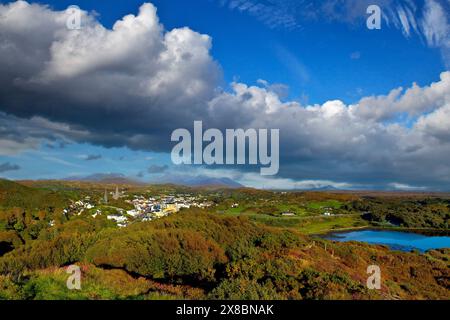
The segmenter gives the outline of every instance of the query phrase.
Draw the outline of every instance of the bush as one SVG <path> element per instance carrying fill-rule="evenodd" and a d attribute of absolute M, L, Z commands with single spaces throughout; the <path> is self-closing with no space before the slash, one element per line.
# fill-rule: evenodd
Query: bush
<path fill-rule="evenodd" d="M 152 230 L 135 232 L 124 232 L 120 231 L 116 234 L 99 241 L 87 251 L 87 259 L 96 265 L 123 269 L 130 272 L 157 279 L 190 277 L 199 280 L 212 280 L 215 273 L 215 265 L 227 262 L 223 249 L 213 241 L 207 239 L 199 233 L 185 230 Z"/>
<path fill-rule="evenodd" d="M 257 281 L 244 278 L 239 278 L 237 279 L 228 279 L 221 282 L 219 286 L 214 289 L 209 295 L 208 298 L 213 299 L 218 299 L 222 300 L 226 299 L 237 300 L 278 300 L 282 298 L 276 291 L 271 282 L 259 283 Z"/>

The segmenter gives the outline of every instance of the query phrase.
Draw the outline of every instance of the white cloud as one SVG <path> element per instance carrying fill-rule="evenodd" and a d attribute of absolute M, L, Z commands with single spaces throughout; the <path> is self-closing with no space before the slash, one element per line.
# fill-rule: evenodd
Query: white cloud
<path fill-rule="evenodd" d="M 0 50 L 0 101 L 5 112 L 28 117 L 37 115 L 55 122 L 68 123 L 76 122 L 77 130 L 88 128 L 93 131 L 95 122 L 98 131 L 105 135 L 108 130 L 111 137 L 122 134 L 124 140 L 138 144 L 143 133 L 150 135 L 167 127 L 168 119 L 175 121 L 196 110 L 201 114 L 201 105 L 215 94 L 220 78 L 220 69 L 209 53 L 211 42 L 210 36 L 197 33 L 188 28 L 174 29 L 168 32 L 160 25 L 153 4 L 143 4 L 137 16 L 128 15 L 114 24 L 111 30 L 105 28 L 88 13 L 83 13 L 83 28 L 79 30 L 67 30 L 65 22 L 68 15 L 63 11 L 53 11 L 46 7 L 20 1 L 0 6 L 0 36 L 2 43 Z M 108 128 L 111 123 L 116 127 Z M 122 121 L 128 115 L 127 122 Z M 159 112 L 164 108 L 164 113 Z"/>
<path fill-rule="evenodd" d="M 433 112 L 429 114 L 424 115 L 419 118 L 415 126 L 416 129 L 420 131 L 424 134 L 432 136 L 442 141 L 446 142 L 450 142 L 450 101 L 447 104 Z"/>
<path fill-rule="evenodd" d="M 219 178 L 228 177 L 241 184 L 247 187 L 270 189 L 281 190 L 279 189 L 290 190 L 307 190 L 325 188 L 333 188 L 345 190 L 349 190 L 358 187 L 349 183 L 326 180 L 298 180 L 286 178 L 262 176 L 258 173 L 254 172 L 242 172 L 235 169 L 210 169 L 206 167 L 198 167 L 188 172 L 184 171 L 180 168 L 175 167 L 170 169 L 170 171 L 176 174 L 180 173 L 180 174 L 194 177 L 199 176 L 203 176 L 211 178 Z"/>
<path fill-rule="evenodd" d="M 357 60 L 361 58 L 361 53 L 358 51 L 354 52 L 352 52 L 350 56 L 351 59 L 353 60 Z"/>
<path fill-rule="evenodd" d="M 277 28 L 282 27 L 291 30 L 297 28 L 298 26 L 295 16 L 290 9 L 293 5 L 286 1 L 281 5 L 275 1 L 264 3 L 253 0 L 220 0 L 221 6 L 227 6 L 229 9 L 247 13 L 255 17 L 270 28 Z"/>
<path fill-rule="evenodd" d="M 64 166 L 73 167 L 77 167 L 81 168 L 83 167 L 79 165 L 62 159 L 56 157 L 50 156 L 45 156 L 42 158 L 48 161 L 64 165 Z"/>
<path fill-rule="evenodd" d="M 416 191 L 422 190 L 426 190 L 426 187 L 414 186 L 409 185 L 405 184 L 397 183 L 390 183 L 389 186 L 394 189 L 397 190 L 407 191 L 411 191 L 418 190 Z"/>
<path fill-rule="evenodd" d="M 10 139 L 0 138 L 0 156 L 5 156 L 16 155 L 21 153 L 30 149 L 36 149 L 39 145 L 39 139 L 31 138 L 27 138 L 21 141 L 16 141 L 12 139 Z"/>
<path fill-rule="evenodd" d="M 449 27 L 446 15 L 444 10 L 442 6 L 437 2 L 433 0 L 426 0 L 424 10 L 424 15 L 421 26 L 427 41 L 430 46 L 435 46 L 448 45 L 449 39 Z"/>
<path fill-rule="evenodd" d="M 400 113 L 406 113 L 411 116 L 417 116 L 424 112 L 430 112 L 440 107 L 446 102 L 450 101 L 450 72 L 443 72 L 440 76 L 440 80 L 422 88 L 414 83 L 411 88 L 406 89 L 403 93 L 403 88 L 393 89 L 387 96 L 367 97 L 362 99 L 356 106 L 352 106 L 352 111 L 358 116 L 370 120 L 386 120 L 396 116 Z"/>
<path fill-rule="evenodd" d="M 426 0 L 424 9 L 423 18 L 421 25 L 424 34 L 428 44 L 433 47 L 437 47 L 441 49 L 444 61 L 450 69 L 450 26 L 447 14 L 445 10 L 442 5 L 437 2 L 433 0 Z M 450 3 L 445 7 L 450 8 Z"/>
<path fill-rule="evenodd" d="M 293 190 L 309 190 L 327 188 L 332 188 L 344 190 L 349 190 L 355 188 L 355 186 L 349 183 L 338 182 L 327 180 L 298 180 L 286 178 L 270 178 L 264 177 L 260 175 L 252 173 L 247 173 L 242 176 L 243 177 L 237 181 L 246 186 L 255 188 Z"/>

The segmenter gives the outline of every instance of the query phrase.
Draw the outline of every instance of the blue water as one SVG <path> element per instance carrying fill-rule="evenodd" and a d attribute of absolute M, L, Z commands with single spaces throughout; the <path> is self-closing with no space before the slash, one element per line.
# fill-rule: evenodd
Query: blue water
<path fill-rule="evenodd" d="M 394 231 L 363 230 L 362 230 L 357 231 L 352 231 L 348 232 L 331 234 L 325 237 L 326 239 L 344 242 L 349 241 L 355 241 L 364 242 L 372 244 L 379 244 L 386 245 L 392 249 L 404 251 L 409 251 L 416 249 L 422 252 L 432 249 L 445 248 L 450 248 L 450 237 L 446 236 L 428 236 L 414 233 Z"/>

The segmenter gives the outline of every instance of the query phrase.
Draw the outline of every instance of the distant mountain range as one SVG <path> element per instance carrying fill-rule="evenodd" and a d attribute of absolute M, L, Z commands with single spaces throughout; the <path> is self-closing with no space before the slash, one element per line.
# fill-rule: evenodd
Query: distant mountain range
<path fill-rule="evenodd" d="M 340 189 L 330 185 L 326 185 L 328 186 L 324 186 L 315 188 L 307 189 L 309 191 L 331 191 L 342 190 Z"/>
<path fill-rule="evenodd" d="M 229 178 L 216 178 L 199 175 L 200 176 L 176 175 L 164 175 L 153 180 L 152 183 L 163 184 L 172 184 L 188 186 L 194 187 L 209 186 L 220 187 L 235 188 L 239 188 L 243 187 L 243 185 Z"/>
<path fill-rule="evenodd" d="M 155 184 L 171 184 L 195 187 L 216 187 L 239 188 L 244 186 L 231 179 L 227 178 L 213 178 L 205 176 L 172 175 L 166 173 L 166 175 L 155 177 L 148 183 Z M 99 173 L 86 176 L 73 176 L 63 179 L 66 181 L 80 181 L 93 182 L 117 184 L 145 184 L 145 182 L 133 179 L 119 173 Z"/>
<path fill-rule="evenodd" d="M 68 181 L 74 181 L 97 182 L 102 183 L 121 184 L 141 184 L 143 183 L 138 181 L 127 177 L 125 175 L 117 173 L 111 173 L 107 174 L 101 173 L 97 173 L 99 174 L 94 174 L 86 176 L 74 176 L 63 179 L 63 180 Z"/>

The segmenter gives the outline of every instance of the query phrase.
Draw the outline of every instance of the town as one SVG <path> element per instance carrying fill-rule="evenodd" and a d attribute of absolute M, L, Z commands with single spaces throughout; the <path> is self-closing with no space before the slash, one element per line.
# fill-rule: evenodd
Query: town
<path fill-rule="evenodd" d="M 96 206 L 91 196 L 85 196 L 83 200 L 73 201 L 63 212 L 66 216 L 75 215 L 90 214 L 93 218 L 105 214 L 108 220 L 114 220 L 118 227 L 125 227 L 132 223 L 149 221 L 167 216 L 178 212 L 183 209 L 188 209 L 192 207 L 201 208 L 207 208 L 213 205 L 212 201 L 207 201 L 205 197 L 194 195 L 189 193 L 171 194 L 156 194 L 152 196 L 145 196 L 142 194 L 127 194 L 124 190 L 120 191 L 117 186 L 114 192 L 105 190 L 103 197 L 97 201 Z M 132 206 L 132 209 L 123 208 L 116 205 L 112 205 L 109 200 L 110 196 L 116 202 L 121 199 L 128 207 Z"/>

